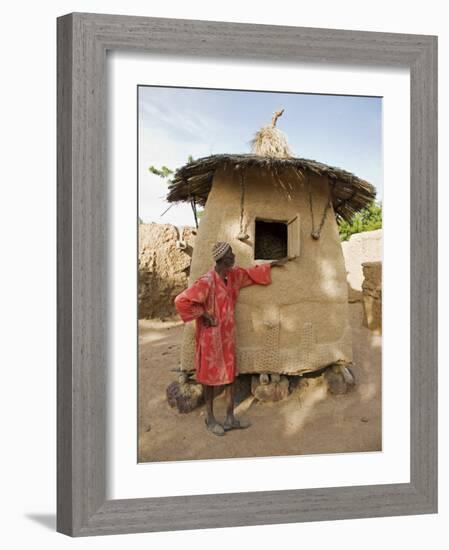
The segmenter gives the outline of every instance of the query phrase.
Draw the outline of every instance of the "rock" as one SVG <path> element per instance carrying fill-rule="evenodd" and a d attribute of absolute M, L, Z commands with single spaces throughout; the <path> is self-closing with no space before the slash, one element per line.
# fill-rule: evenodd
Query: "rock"
<path fill-rule="evenodd" d="M 349 385 L 353 385 L 355 384 L 355 380 L 354 376 L 352 372 L 347 366 L 343 365 L 340 366 L 340 371 L 342 375 L 345 382 Z"/>
<path fill-rule="evenodd" d="M 177 381 L 174 381 L 167 387 L 166 392 L 167 401 L 172 408 L 177 408 L 180 413 L 186 413 L 190 412 L 203 404 L 204 404 L 204 397 L 203 386 L 194 382 L 181 383 Z"/>
<path fill-rule="evenodd" d="M 325 378 L 328 385 L 329 392 L 336 395 L 345 394 L 347 391 L 347 385 L 344 380 L 343 376 L 339 373 L 329 372 L 325 374 Z"/>
<path fill-rule="evenodd" d="M 271 382 L 267 384 L 262 384 L 258 375 L 252 377 L 252 384 L 251 389 L 253 394 L 258 400 L 267 402 L 268 401 L 279 401 L 288 397 L 289 393 L 289 382 L 287 376 L 280 376 L 279 382 Z"/>
<path fill-rule="evenodd" d="M 345 365 L 335 364 L 328 368 L 324 374 L 324 378 L 328 385 L 328 391 L 335 395 L 339 395 L 347 393 L 349 389 L 353 387 L 355 383 L 355 379 L 352 372 Z"/>

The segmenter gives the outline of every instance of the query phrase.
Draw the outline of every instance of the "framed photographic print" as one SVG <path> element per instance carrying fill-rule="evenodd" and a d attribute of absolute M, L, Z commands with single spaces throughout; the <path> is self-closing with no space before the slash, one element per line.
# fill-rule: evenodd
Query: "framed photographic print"
<path fill-rule="evenodd" d="M 437 505 L 436 300 L 436 37 L 85 14 L 71 14 L 58 19 L 58 531 L 74 536 L 280 523 L 436 512 Z"/>

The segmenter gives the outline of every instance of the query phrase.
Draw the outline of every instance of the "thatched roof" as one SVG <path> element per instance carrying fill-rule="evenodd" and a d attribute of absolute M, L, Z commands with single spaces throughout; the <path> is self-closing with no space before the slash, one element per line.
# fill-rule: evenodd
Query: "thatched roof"
<path fill-rule="evenodd" d="M 171 202 L 190 201 L 194 198 L 198 204 L 204 205 L 211 189 L 214 174 L 217 169 L 223 167 L 232 167 L 238 170 L 253 167 L 271 171 L 274 184 L 279 186 L 287 195 L 292 186 L 303 185 L 306 173 L 327 176 L 331 185 L 333 207 L 337 218 L 349 221 L 353 215 L 373 201 L 376 195 L 375 188 L 369 183 L 344 170 L 323 164 L 316 161 L 299 158 L 275 158 L 251 154 L 232 155 L 228 154 L 219 154 L 201 158 L 189 163 L 177 170 L 170 185 L 167 200 Z M 297 178 L 294 182 L 284 181 L 282 175 L 285 167 L 294 167 Z"/>

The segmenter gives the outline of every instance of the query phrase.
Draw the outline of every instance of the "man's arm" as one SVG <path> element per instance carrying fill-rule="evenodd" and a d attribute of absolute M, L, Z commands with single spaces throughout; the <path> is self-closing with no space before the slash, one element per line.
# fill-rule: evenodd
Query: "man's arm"
<path fill-rule="evenodd" d="M 176 297 L 174 302 L 177 310 L 181 318 L 185 323 L 196 319 L 200 317 L 212 317 L 206 313 L 205 303 L 209 294 L 210 284 L 206 277 L 201 277 L 201 278 L 191 285 L 191 286 Z"/>
<path fill-rule="evenodd" d="M 250 268 L 244 268 L 238 267 L 233 269 L 236 273 L 236 277 L 237 283 L 239 288 L 243 288 L 254 284 L 267 285 L 271 284 L 271 264 L 269 263 L 260 265 L 256 265 Z"/>
<path fill-rule="evenodd" d="M 239 283 L 239 287 L 242 288 L 255 284 L 267 285 L 271 284 L 271 268 L 273 267 L 285 265 L 288 261 L 295 259 L 297 257 L 290 257 L 272 261 L 263 264 L 257 265 L 247 269 L 239 267 L 233 269 L 236 271 Z"/>

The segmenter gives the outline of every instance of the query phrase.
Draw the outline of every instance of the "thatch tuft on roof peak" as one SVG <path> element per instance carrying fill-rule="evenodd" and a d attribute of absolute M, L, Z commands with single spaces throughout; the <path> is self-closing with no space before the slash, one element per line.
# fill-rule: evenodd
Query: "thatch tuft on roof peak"
<path fill-rule="evenodd" d="M 287 139 L 284 133 L 279 130 L 276 126 L 277 120 L 283 113 L 285 109 L 280 109 L 282 110 L 274 112 L 271 124 L 262 127 L 255 135 L 251 143 L 251 150 L 252 154 L 270 158 L 286 159 L 292 157 L 292 153 L 289 147 Z"/>

